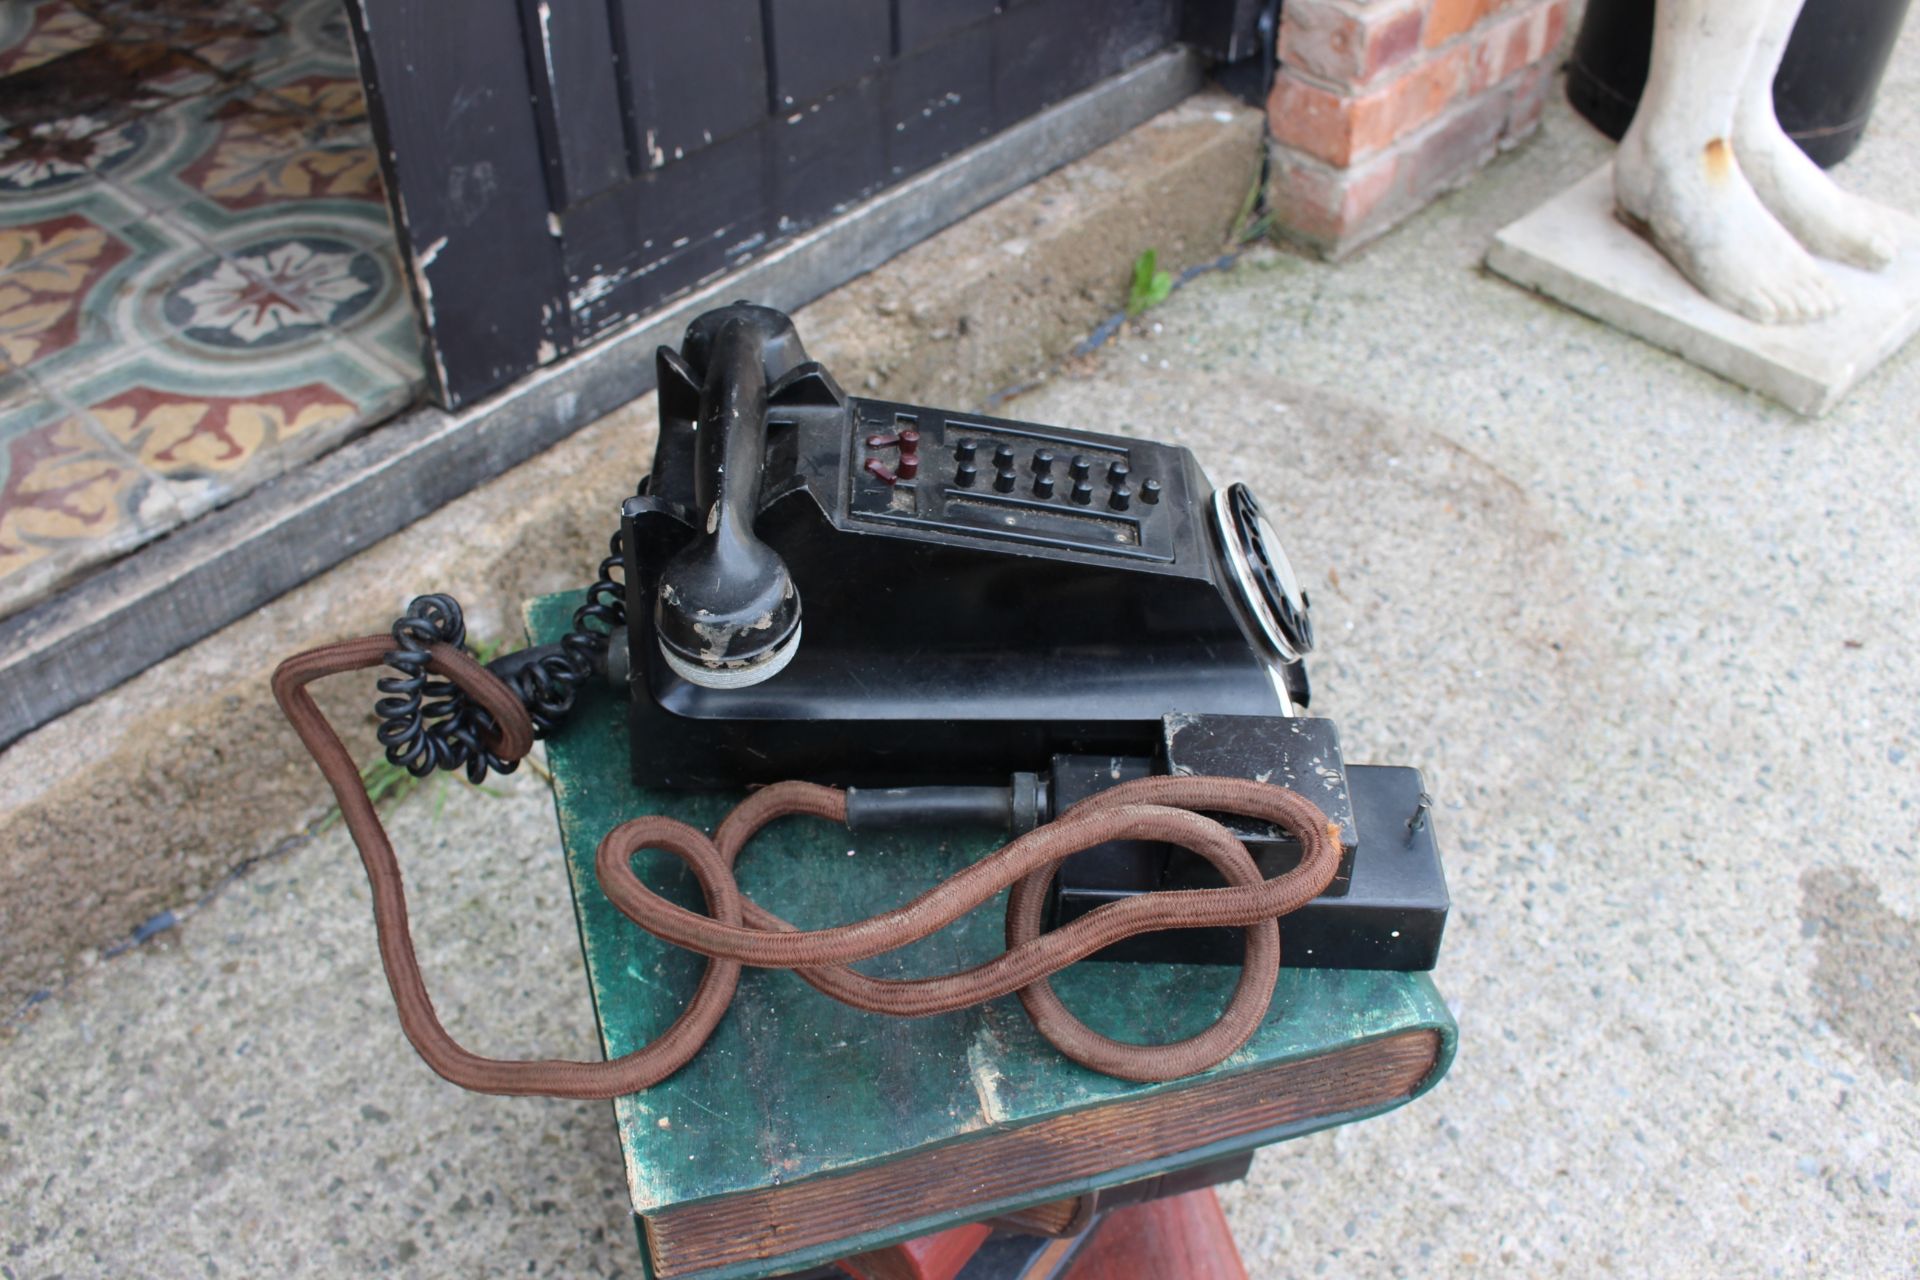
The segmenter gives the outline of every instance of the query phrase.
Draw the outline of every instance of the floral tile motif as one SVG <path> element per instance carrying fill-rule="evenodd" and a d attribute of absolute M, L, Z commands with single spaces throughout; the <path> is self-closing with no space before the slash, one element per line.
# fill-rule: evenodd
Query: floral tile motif
<path fill-rule="evenodd" d="M 0 227 L 0 355 L 18 368 L 72 347 L 79 338 L 91 291 L 114 267 L 132 256 L 128 245 L 81 214 L 70 214 L 19 227 Z"/>
<path fill-rule="evenodd" d="M 234 15 L 213 36 L 193 46 L 194 55 L 232 75 L 238 72 L 254 82 L 282 62 L 319 59 L 351 75 L 354 69 L 354 56 L 344 0 L 265 0 L 256 4 L 227 5 Z M 237 10 L 253 8 L 252 18 L 242 17 Z"/>
<path fill-rule="evenodd" d="M 355 53 L 344 0 L 294 0 L 283 12 L 296 49 L 301 53 L 332 64 L 334 68 L 357 78 Z"/>
<path fill-rule="evenodd" d="M 384 282 L 382 267 L 372 254 L 342 240 L 310 235 L 253 242 L 232 257 L 209 262 L 182 279 L 167 295 L 162 308 L 169 321 L 191 340 L 227 349 L 256 349 L 279 346 L 330 327 L 343 327 L 381 297 Z"/>
<path fill-rule="evenodd" d="M 282 12 L 290 7 L 284 0 L 177 0 L 88 0 L 89 5 L 108 27 L 107 43 L 145 50 L 165 50 L 189 60 L 226 81 L 257 74 L 295 52 L 298 46 L 291 38 Z"/>
<path fill-rule="evenodd" d="M 0 77 L 0 116 L 16 135 L 27 129 L 69 121 L 88 122 L 67 130 L 68 134 L 128 124 L 154 111 L 221 85 L 220 73 L 188 51 L 137 37 L 115 27 L 91 44 L 28 69 Z"/>
<path fill-rule="evenodd" d="M 34 601 L 83 571 L 313 458 L 415 402 L 424 386 L 421 336 L 388 215 L 341 0 L 0 0 L 0 617 Z"/>
<path fill-rule="evenodd" d="M 105 138 L 91 149 L 82 145 L 99 135 L 142 125 L 167 108 L 241 86 L 293 56 L 337 58 L 330 48 L 308 42 L 323 39 L 317 17 L 307 20 L 314 34 L 294 31 L 280 10 L 289 6 L 264 0 L 168 0 L 86 0 L 86 10 L 99 20 L 90 39 L 36 66 L 0 74 L 0 148 L 13 153 L 5 162 L 40 161 L 50 175 L 28 168 L 14 178 L 14 185 L 41 185 L 55 177 L 71 178 L 83 170 L 103 171 L 112 157 L 137 148 L 143 138 Z M 4 0 L 0 13 L 12 12 L 13 0 Z"/>
<path fill-rule="evenodd" d="M 398 250 L 384 221 L 352 223 L 307 217 L 278 223 L 276 238 L 251 242 L 245 252 L 230 251 L 230 257 L 245 272 L 270 287 L 309 314 L 322 319 L 330 330 L 362 344 L 389 344 L 396 325 L 415 335 L 418 329 L 412 302 L 405 285 Z"/>
<path fill-rule="evenodd" d="M 382 210 L 329 203 L 287 206 L 287 211 L 209 239 L 229 263 L 228 269 L 202 270 L 183 277 L 169 291 L 159 324 L 177 331 L 182 339 L 205 351 L 263 353 L 325 330 L 361 347 L 411 385 L 423 380 L 420 330 L 403 276 L 397 247 Z"/>
<path fill-rule="evenodd" d="M 5 76 L 37 66 L 68 53 L 87 47 L 104 35 L 104 29 L 68 0 L 7 0 L 0 8 L 0 76 Z"/>
<path fill-rule="evenodd" d="M 5 393 L 0 399 L 0 448 L 17 435 L 42 422 L 47 415 L 49 398 L 25 371 L 0 361 L 0 385 L 4 385 Z"/>
<path fill-rule="evenodd" d="M 301 53 L 304 47 L 290 21 L 297 6 L 284 0 L 199 0 L 190 10 L 192 17 L 173 38 L 176 43 L 190 48 L 196 57 L 232 77 L 240 74 L 252 79 L 287 58 Z M 114 4 L 140 6 L 145 0 L 105 0 Z"/>
<path fill-rule="evenodd" d="M 64 393 L 107 367 L 150 356 L 177 367 L 252 368 L 265 385 L 284 385 L 284 364 L 321 339 L 340 337 L 382 351 L 381 361 L 407 382 L 418 380 L 417 363 L 405 355 L 415 326 L 386 224 L 308 216 L 255 220 L 217 237 L 190 239 L 163 218 L 105 231 L 79 213 L 0 230 L 0 357 L 25 368 L 47 389 Z"/>
<path fill-rule="evenodd" d="M 107 364 L 164 336 L 165 321 L 150 298 L 154 284 L 175 278 L 191 255 L 210 252 L 164 222 L 146 221 L 127 211 L 127 202 L 108 193 L 76 210 L 0 228 L 0 351 L 49 391 L 84 370 Z"/>
<path fill-rule="evenodd" d="M 0 615 L 53 588 L 85 568 L 121 553 L 179 521 L 172 499 L 115 445 L 98 435 L 87 418 L 45 401 L 5 416 L 0 443 Z"/>
<path fill-rule="evenodd" d="M 312 57 L 280 67 L 273 74 L 226 93 L 206 95 L 146 118 L 157 136 L 147 142 L 137 163 L 122 164 L 112 176 L 115 183 L 156 211 L 189 206 L 196 221 L 207 225 L 234 224 L 237 215 L 275 204 L 317 199 L 350 201 L 383 208 L 384 196 L 363 93 L 353 64 Z"/>
<path fill-rule="evenodd" d="M 90 416 L 149 469 L 172 479 L 194 479 L 227 474 L 262 456 L 262 451 L 305 434 L 336 436 L 359 417 L 359 406 L 321 382 L 243 396 L 215 396 L 163 391 L 139 385 L 89 407 Z"/>
<path fill-rule="evenodd" d="M 410 296 L 403 295 L 395 305 L 364 323 L 356 325 L 350 339 L 364 349 L 370 351 L 395 370 L 409 386 L 425 387 L 426 338 Z"/>
<path fill-rule="evenodd" d="M 0 446 L 8 437 L 7 423 L 16 418 L 20 409 L 37 401 L 42 393 L 31 377 L 22 369 L 11 364 L 0 353 Z"/>
<path fill-rule="evenodd" d="M 211 143 L 198 159 L 176 171 L 176 180 L 233 212 L 273 203 L 314 198 L 348 199 L 379 203 L 385 200 L 360 84 L 352 78 L 315 74 L 272 89 L 229 99 L 209 120 L 216 130 Z"/>
<path fill-rule="evenodd" d="M 358 431 L 407 407 L 416 398 L 418 384 L 339 335 L 320 329 L 289 340 L 268 351 L 234 351 L 223 361 L 211 352 L 189 350 L 192 341 L 180 335 L 63 387 L 61 394 L 81 408 L 156 481 L 162 483 L 181 512 L 190 518 L 330 449 Z"/>
<path fill-rule="evenodd" d="M 13 128 L 0 135 L 0 211 L 11 203 L 42 196 L 91 181 L 95 175 L 112 171 L 137 157 L 147 137 L 147 126 L 138 121 L 110 128 L 104 120 L 83 114 L 40 124 Z"/>

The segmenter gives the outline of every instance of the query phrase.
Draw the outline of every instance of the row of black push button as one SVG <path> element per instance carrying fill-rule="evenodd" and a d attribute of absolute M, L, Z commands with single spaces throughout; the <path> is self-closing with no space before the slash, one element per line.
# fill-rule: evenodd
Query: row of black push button
<path fill-rule="evenodd" d="M 1043 448 L 1035 451 L 1030 462 L 1032 494 L 1040 499 L 1054 496 L 1056 484 L 1053 469 L 1057 459 L 1053 451 Z M 954 449 L 956 463 L 955 482 L 959 487 L 970 488 L 977 483 L 979 474 L 978 457 L 980 443 L 972 439 L 960 439 Z M 1090 479 L 1093 463 L 1085 455 L 1073 455 L 1068 464 L 1068 475 L 1073 484 L 1067 495 L 1076 504 L 1091 505 L 1094 489 Z M 1130 469 L 1125 462 L 1115 461 L 1107 467 L 1106 480 L 1111 487 L 1107 504 L 1111 510 L 1124 511 L 1130 507 L 1135 494 L 1128 484 Z M 993 457 L 994 476 L 992 486 L 996 492 L 1011 493 L 1018 482 L 1014 451 L 1010 445 L 1002 444 L 996 447 Z M 1162 494 L 1158 480 L 1148 479 L 1140 487 L 1138 495 L 1143 504 L 1156 504 Z"/>

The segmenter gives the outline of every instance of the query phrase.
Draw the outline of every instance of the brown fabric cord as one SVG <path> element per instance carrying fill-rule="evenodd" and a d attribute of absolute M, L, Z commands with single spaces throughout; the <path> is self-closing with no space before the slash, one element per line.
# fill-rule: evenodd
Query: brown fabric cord
<path fill-rule="evenodd" d="M 674 819 L 655 815 L 626 822 L 605 836 L 596 854 L 596 874 L 605 893 L 621 912 L 657 936 L 706 956 L 710 960 L 688 1008 L 659 1038 L 631 1054 L 606 1062 L 503 1060 L 476 1055 L 455 1042 L 438 1020 L 414 956 L 398 861 L 352 759 L 305 687 L 319 678 L 382 665 L 393 639 L 381 634 L 313 649 L 283 662 L 272 679 L 275 697 L 332 788 L 368 873 L 380 951 L 404 1033 L 433 1071 L 476 1092 L 598 1099 L 640 1091 L 671 1075 L 696 1054 L 730 1005 L 742 965 L 792 969 L 817 990 L 860 1009 L 909 1018 L 947 1012 L 1016 992 L 1040 1033 L 1072 1060 L 1107 1074 L 1140 1082 L 1172 1079 L 1212 1067 L 1246 1043 L 1265 1016 L 1277 980 L 1281 944 L 1276 920 L 1325 891 L 1340 862 L 1338 832 L 1312 802 L 1288 789 L 1244 779 L 1151 776 L 1099 793 L 894 910 L 846 925 L 803 932 L 741 894 L 732 869 L 748 840 L 772 820 L 794 814 L 845 821 L 845 796 L 838 789 L 801 782 L 778 783 L 749 795 L 710 836 Z M 1132 1045 L 1100 1036 L 1070 1014 L 1051 987 L 1047 976 L 1113 943 L 1142 932 L 1199 926 L 1239 926 L 1248 931 L 1242 976 L 1222 1017 L 1204 1032 L 1168 1045 Z M 1210 860 L 1230 887 L 1150 893 L 1107 905 L 1052 933 L 1039 933 L 1046 892 L 1056 864 L 1082 849 L 1113 839 L 1151 839 L 1183 846 Z M 928 978 L 883 981 L 848 966 L 934 933 L 1010 887 L 1004 954 L 971 969 Z M 532 746 L 533 724 L 507 685 L 455 647 L 434 645 L 428 667 L 479 701 L 500 727 L 497 754 L 518 761 Z M 1265 881 L 1241 842 L 1204 812 L 1234 813 L 1276 823 L 1301 841 L 1304 855 L 1295 869 Z M 632 872 L 631 859 L 642 849 L 663 849 L 687 863 L 704 891 L 708 915 L 683 909 L 650 891 Z"/>

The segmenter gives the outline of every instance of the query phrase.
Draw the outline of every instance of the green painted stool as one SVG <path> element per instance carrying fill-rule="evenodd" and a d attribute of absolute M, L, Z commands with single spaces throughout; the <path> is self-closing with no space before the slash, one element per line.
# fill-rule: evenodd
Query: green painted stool
<path fill-rule="evenodd" d="M 649 1276 L 774 1276 L 964 1223 L 1193 1165 L 1389 1110 L 1431 1088 L 1450 1064 L 1457 1031 L 1428 974 L 1285 968 L 1266 1021 L 1247 1046 L 1216 1068 L 1187 1080 L 1140 1085 L 1100 1075 L 1064 1059 L 1039 1036 L 1013 997 L 957 1013 L 908 1021 L 862 1013 L 820 995 L 791 973 L 747 969 L 727 1017 L 691 1064 L 650 1090 L 618 1099 L 614 1109 Z M 606 901 L 593 874 L 595 849 L 607 830 L 639 814 L 664 813 L 710 830 L 739 797 L 642 791 L 630 779 L 622 704 L 611 692 L 592 692 L 547 750 L 602 1048 L 611 1058 L 658 1037 L 691 996 L 705 960 L 647 935 Z M 852 834 L 830 823 L 790 817 L 773 824 L 740 858 L 741 889 L 803 929 L 838 924 L 899 905 L 999 845 L 989 832 Z M 1053 980 L 1066 1003 L 1103 1035 L 1160 1042 L 1194 1034 L 1218 1015 L 1238 975 L 1235 968 L 1082 962 Z M 863 965 L 874 977 L 913 977 L 967 967 L 1002 950 L 1003 904 L 987 906 L 943 932 Z M 689 907 L 701 904 L 692 876 L 676 858 L 643 852 L 634 865 L 647 885 Z M 568 627 L 575 597 L 538 600 L 527 611 L 533 642 L 557 639 Z"/>

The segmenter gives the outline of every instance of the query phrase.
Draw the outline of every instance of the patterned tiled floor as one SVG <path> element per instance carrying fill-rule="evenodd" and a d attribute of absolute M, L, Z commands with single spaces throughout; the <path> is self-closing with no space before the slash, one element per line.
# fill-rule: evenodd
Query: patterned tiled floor
<path fill-rule="evenodd" d="M 419 332 L 398 259 L 340 0 L 0 0 L 0 617 L 42 598 L 86 571 L 314 456 L 418 399 L 423 382 Z"/>

